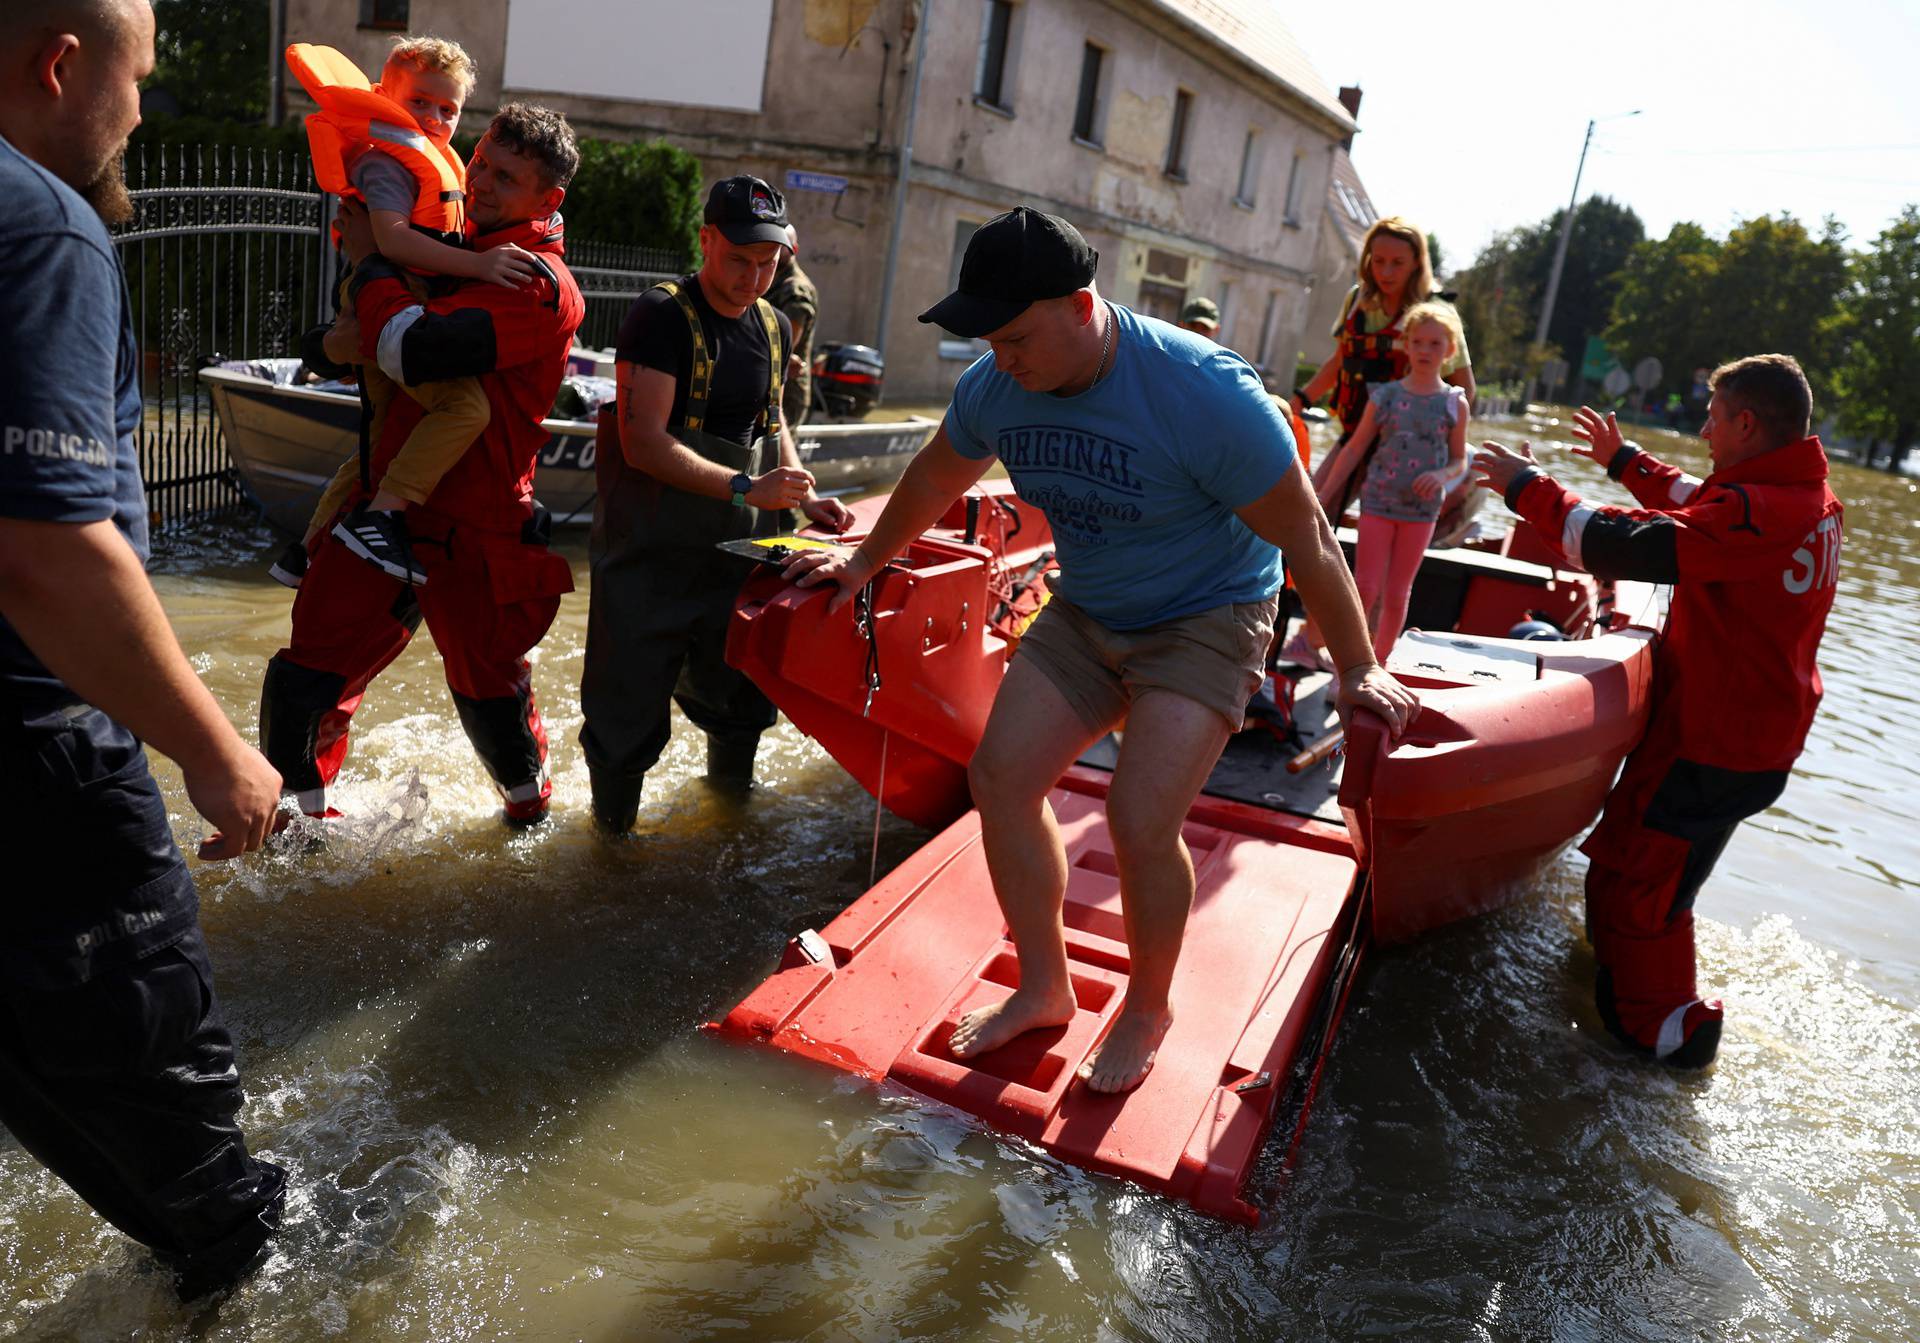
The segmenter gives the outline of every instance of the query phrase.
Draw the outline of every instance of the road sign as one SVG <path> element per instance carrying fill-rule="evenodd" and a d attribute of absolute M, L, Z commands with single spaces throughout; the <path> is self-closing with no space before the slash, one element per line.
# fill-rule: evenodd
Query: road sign
<path fill-rule="evenodd" d="M 1632 382 L 1634 386 L 1644 391 L 1658 384 L 1662 376 L 1663 369 L 1658 357 L 1648 356 L 1638 361 L 1634 367 L 1632 375 Z"/>
<path fill-rule="evenodd" d="M 785 175 L 785 183 L 788 191 L 805 191 L 832 194 L 842 194 L 848 189 L 849 179 L 843 176 L 800 170 L 788 169 Z"/>
<path fill-rule="evenodd" d="M 1623 396 L 1633 384 L 1633 380 L 1625 369 L 1616 366 L 1607 373 L 1602 382 L 1602 387 L 1608 398 L 1618 398 Z"/>

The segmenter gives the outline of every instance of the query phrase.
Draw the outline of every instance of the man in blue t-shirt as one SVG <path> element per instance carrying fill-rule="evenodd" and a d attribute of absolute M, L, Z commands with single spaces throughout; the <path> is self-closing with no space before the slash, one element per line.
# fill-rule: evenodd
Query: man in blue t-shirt
<path fill-rule="evenodd" d="M 125 284 L 103 223 L 132 215 L 119 164 L 126 136 L 138 122 L 138 83 L 153 67 L 154 18 L 146 0 L 7 0 L 0 20 L 0 336 L 0 820 L 17 868 L 0 909 L 0 1123 L 98 1212 L 161 1255 L 186 1300 L 231 1281 L 251 1263 L 279 1220 L 285 1172 L 250 1156 L 234 1115 L 242 1099 L 232 1044 L 216 1000 L 194 890 L 140 743 L 147 740 L 181 764 L 190 803 L 221 832 L 201 847 L 203 858 L 229 858 L 263 843 L 278 808 L 279 774 L 240 738 L 184 658 L 144 572 L 148 527 L 135 443 L 141 414 L 138 359 Z"/>
<path fill-rule="evenodd" d="M 1020 957 L 1020 987 L 1007 999 L 963 1017 L 949 1046 L 958 1059 L 983 1055 L 1027 1031 L 1070 1021 L 1074 1008 L 1061 922 L 1067 863 L 1046 793 L 1092 742 L 1124 720 L 1127 731 L 1106 803 L 1133 958 L 1126 1003 L 1081 1074 L 1095 1091 L 1123 1092 L 1141 1082 L 1172 1019 L 1168 998 L 1195 882 L 1180 826 L 1264 674 L 1281 580 L 1281 548 L 1341 667 L 1337 700 L 1342 715 L 1364 707 L 1381 715 L 1396 735 L 1412 717 L 1415 699 L 1375 662 L 1352 578 L 1300 465 L 1287 424 L 1246 361 L 1209 341 L 1101 300 L 1093 284 L 1098 256 L 1069 222 L 1023 207 L 989 220 L 969 242 L 956 291 L 920 317 L 965 338 L 984 338 L 993 349 L 963 374 L 942 428 L 909 467 L 866 541 L 844 558 L 808 551 L 786 569 L 803 584 L 835 582 L 837 608 L 999 460 L 1022 498 L 1047 513 L 1060 565 L 1052 599 L 1021 641 L 969 770 L 991 876 Z"/>

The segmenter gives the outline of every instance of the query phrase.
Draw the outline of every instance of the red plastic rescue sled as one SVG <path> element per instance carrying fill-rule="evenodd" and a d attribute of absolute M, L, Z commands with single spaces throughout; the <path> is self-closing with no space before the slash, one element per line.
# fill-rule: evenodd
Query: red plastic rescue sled
<path fill-rule="evenodd" d="M 1086 1167 L 1130 1180 L 1235 1221 L 1258 1217 L 1242 1190 L 1276 1120 L 1285 1113 L 1297 1136 L 1357 967 L 1372 939 L 1395 940 L 1511 901 L 1593 820 L 1620 762 L 1645 728 L 1656 592 L 1642 585 L 1607 586 L 1509 552 L 1432 551 L 1415 587 L 1409 632 L 1389 666 L 1421 692 L 1421 714 L 1399 743 L 1362 724 L 1350 737 L 1345 768 L 1286 773 L 1293 747 L 1260 730 L 1235 737 L 1186 821 L 1198 888 L 1173 990 L 1174 1024 L 1142 1086 L 1116 1098 L 1073 1084 L 1075 1072 L 1120 1007 L 1129 972 L 1117 872 L 1103 812 L 1112 750 L 1097 748 L 1061 780 L 1051 800 L 1068 844 L 1067 937 L 1079 1010 L 1073 1021 L 962 1064 L 945 1047 L 959 1016 L 1012 991 L 1018 969 L 987 871 L 964 774 L 1012 649 L 1043 598 L 1052 545 L 1043 514 L 991 481 L 958 504 L 873 585 L 871 603 L 826 616 L 824 593 L 785 586 L 771 569 L 745 588 L 727 654 L 890 810 L 940 833 L 825 928 L 793 938 L 776 973 L 717 1024 L 724 1034 L 819 1060 L 870 1079 L 888 1078 Z M 1294 687 L 1294 711 L 1310 739 L 1332 725 L 1323 674 Z M 1542 644 L 1496 637 L 1533 613 L 1577 637 Z M 855 540 L 884 501 L 862 503 Z"/>

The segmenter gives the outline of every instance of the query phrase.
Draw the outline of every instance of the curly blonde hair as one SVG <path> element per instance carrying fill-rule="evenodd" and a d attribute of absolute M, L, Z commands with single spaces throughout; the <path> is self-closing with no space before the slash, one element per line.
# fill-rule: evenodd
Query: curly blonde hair
<path fill-rule="evenodd" d="M 1458 315 L 1450 305 L 1436 301 L 1424 301 L 1416 304 L 1405 311 L 1400 320 L 1399 328 L 1403 335 L 1410 335 L 1416 326 L 1428 323 L 1439 325 L 1446 332 L 1451 344 L 1450 357 L 1461 349 L 1464 339 Z"/>
<path fill-rule="evenodd" d="M 1413 249 L 1416 264 L 1414 274 L 1410 277 L 1403 298 L 1404 305 L 1421 305 L 1431 296 L 1434 286 L 1426 236 L 1422 230 L 1399 215 L 1378 219 L 1369 229 L 1364 238 L 1358 264 L 1359 295 L 1357 302 L 1361 308 L 1378 310 L 1384 300 L 1371 275 L 1372 250 L 1377 239 L 1384 237 L 1404 242 Z"/>
<path fill-rule="evenodd" d="M 450 40 L 428 35 L 395 37 L 383 70 L 398 67 L 419 71 L 446 74 L 458 84 L 463 98 L 471 93 L 477 77 L 476 65 L 462 46 Z"/>

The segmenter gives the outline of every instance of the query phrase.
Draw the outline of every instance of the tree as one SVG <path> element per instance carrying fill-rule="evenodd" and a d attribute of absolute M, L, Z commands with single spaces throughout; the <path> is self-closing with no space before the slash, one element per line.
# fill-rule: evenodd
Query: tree
<path fill-rule="evenodd" d="M 1789 214 L 1744 220 L 1720 243 L 1692 223 L 1676 224 L 1666 239 L 1636 246 L 1620 277 L 1607 339 L 1628 360 L 1654 354 L 1664 365 L 1663 386 L 1684 391 L 1694 367 L 1710 367 L 1751 353 L 1788 352 L 1800 359 L 1816 389 L 1826 392 L 1836 350 L 1834 315 L 1849 272 L 1844 232 L 1836 221 L 1828 219 L 1817 236 Z"/>
<path fill-rule="evenodd" d="M 1498 381 L 1521 375 L 1526 369 L 1526 348 L 1531 338 L 1533 301 L 1515 262 L 1515 232 L 1499 233 L 1479 254 L 1471 266 L 1454 274 L 1449 282 L 1457 292 L 1455 304 L 1462 320 L 1477 377 L 1483 381 Z"/>
<path fill-rule="evenodd" d="M 1644 227 L 1634 210 L 1598 194 L 1581 203 L 1574 214 L 1573 229 L 1546 341 L 1561 350 L 1561 356 L 1577 366 L 1589 335 L 1599 335 L 1609 324 L 1620 272 L 1635 246 L 1644 239 Z M 1565 210 L 1561 210 L 1541 224 L 1522 231 L 1515 254 L 1532 300 L 1528 313 L 1536 326 Z"/>
<path fill-rule="evenodd" d="M 172 95 L 181 114 L 222 120 L 259 121 L 267 114 L 269 17 L 267 5 L 258 0 L 155 0 L 156 62 L 151 86 Z"/>
<path fill-rule="evenodd" d="M 1662 360 L 1665 387 L 1685 390 L 1695 368 L 1717 365 L 1724 348 L 1722 337 L 1708 320 L 1709 294 L 1720 264 L 1722 245 L 1694 222 L 1676 222 L 1665 239 L 1644 241 L 1634 248 L 1620 274 L 1611 323 L 1604 332 L 1608 344 L 1628 363 L 1650 354 Z"/>
<path fill-rule="evenodd" d="M 1894 447 L 1890 468 L 1920 433 L 1920 297 L 1920 208 L 1910 204 L 1876 240 L 1872 248 L 1852 259 L 1849 287 L 1832 330 L 1841 349 L 1832 379 L 1841 420 L 1848 428 L 1890 441 Z"/>
<path fill-rule="evenodd" d="M 1728 234 L 1711 294 L 1709 314 L 1725 343 L 1727 359 L 1763 352 L 1790 353 L 1800 360 L 1817 390 L 1826 390 L 1834 361 L 1833 321 L 1849 274 L 1844 229 L 1830 217 L 1817 237 L 1790 214 L 1745 220 Z"/>
<path fill-rule="evenodd" d="M 1500 234 L 1478 254 L 1472 266 L 1452 276 L 1475 365 L 1481 376 L 1496 378 L 1529 375 L 1547 353 L 1530 349 L 1565 213 L 1562 209 L 1543 221 Z M 1608 324 L 1622 266 L 1645 233 L 1635 211 L 1604 196 L 1593 196 L 1578 206 L 1547 342 L 1569 361 L 1578 362 L 1589 334 L 1598 335 Z"/>

